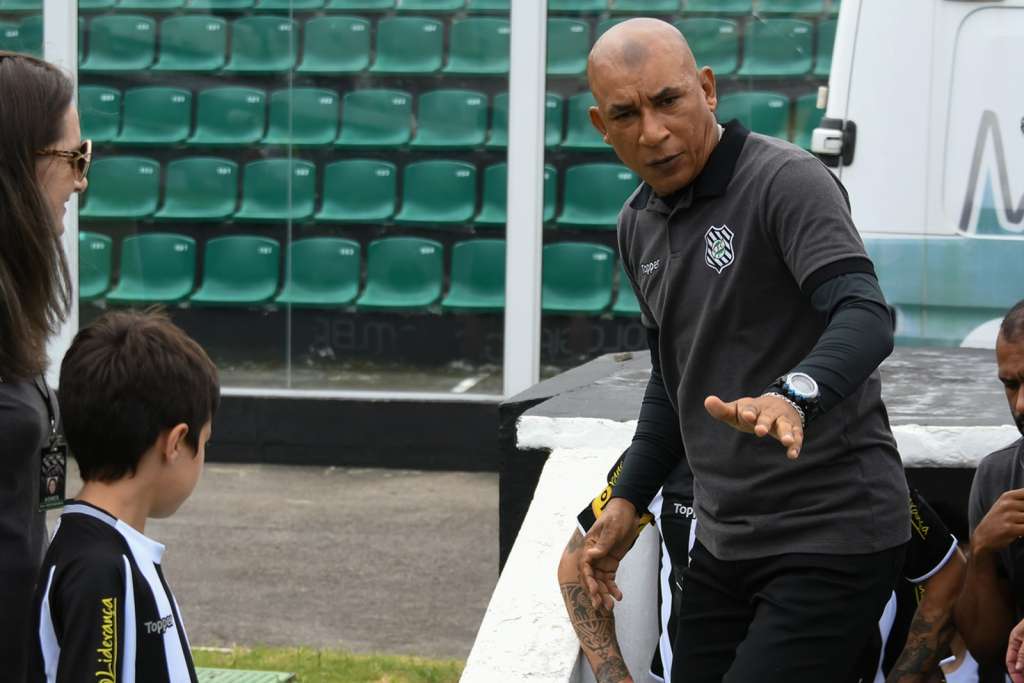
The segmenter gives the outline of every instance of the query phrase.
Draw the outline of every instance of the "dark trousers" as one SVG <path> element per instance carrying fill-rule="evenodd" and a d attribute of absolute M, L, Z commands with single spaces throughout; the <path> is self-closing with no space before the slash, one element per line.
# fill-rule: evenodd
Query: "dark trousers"
<path fill-rule="evenodd" d="M 717 559 L 699 542 L 695 543 L 682 585 L 679 620 L 674 639 L 673 683 L 857 683 L 860 654 L 874 630 L 902 570 L 906 546 L 862 555 L 790 554 L 752 560 L 724 561 Z"/>

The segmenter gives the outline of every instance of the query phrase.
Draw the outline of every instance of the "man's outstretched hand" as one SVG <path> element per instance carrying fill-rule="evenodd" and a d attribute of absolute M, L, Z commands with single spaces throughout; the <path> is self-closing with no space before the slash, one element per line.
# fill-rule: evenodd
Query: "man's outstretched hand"
<path fill-rule="evenodd" d="M 709 396 L 704 403 L 706 409 L 711 416 L 740 431 L 754 434 L 759 437 L 770 435 L 781 443 L 787 450 L 787 457 L 794 460 L 799 456 L 803 441 L 803 430 L 801 426 L 801 419 L 796 409 L 780 396 L 767 395 L 754 398 L 746 397 L 730 402 L 724 402 L 716 396 Z"/>
<path fill-rule="evenodd" d="M 612 498 L 584 538 L 582 551 L 579 556 L 579 574 L 594 607 L 602 606 L 609 610 L 613 609 L 614 600 L 622 600 L 622 594 L 615 581 L 618 566 L 635 539 L 639 517 L 633 504 L 622 498 Z"/>

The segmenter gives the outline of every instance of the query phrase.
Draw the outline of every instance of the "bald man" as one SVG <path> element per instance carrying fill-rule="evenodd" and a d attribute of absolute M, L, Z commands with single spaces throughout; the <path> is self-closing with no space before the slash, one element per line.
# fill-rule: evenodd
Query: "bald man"
<path fill-rule="evenodd" d="M 693 471 L 697 535 L 682 587 L 672 680 L 683 683 L 841 683 L 857 681 L 856 664 L 899 577 L 910 532 L 906 480 L 881 398 L 878 365 L 893 349 L 893 320 L 852 219 L 844 187 L 815 157 L 783 141 L 748 132 L 736 121 L 718 124 L 716 81 L 710 67 L 699 68 L 683 36 L 670 23 L 638 18 L 613 27 L 596 43 L 589 58 L 588 77 L 597 105 L 590 110 L 591 122 L 643 183 L 627 201 L 619 217 L 618 238 L 624 269 L 637 295 L 651 348 L 652 372 L 634 437 L 608 506 L 587 533 L 578 568 L 594 604 L 610 608 L 621 595 L 614 580 L 619 561 L 630 546 L 639 516 L 681 456 Z"/>

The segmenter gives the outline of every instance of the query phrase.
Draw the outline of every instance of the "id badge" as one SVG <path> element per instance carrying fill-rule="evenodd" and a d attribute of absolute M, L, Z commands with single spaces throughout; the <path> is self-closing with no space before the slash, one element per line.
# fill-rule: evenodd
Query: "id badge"
<path fill-rule="evenodd" d="M 39 510 L 43 511 L 63 508 L 65 500 L 68 446 L 62 439 L 58 438 L 41 450 L 41 461 L 39 500 Z"/>

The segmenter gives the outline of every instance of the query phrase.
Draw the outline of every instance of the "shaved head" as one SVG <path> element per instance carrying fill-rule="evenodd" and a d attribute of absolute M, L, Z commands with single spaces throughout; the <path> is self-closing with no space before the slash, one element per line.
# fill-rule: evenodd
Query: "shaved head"
<path fill-rule="evenodd" d="M 587 69 L 588 81 L 593 89 L 593 80 L 600 75 L 602 68 L 621 66 L 631 69 L 640 69 L 652 52 L 662 50 L 675 51 L 680 59 L 696 75 L 697 71 L 695 59 L 686 40 L 678 29 L 670 23 L 661 20 L 648 18 L 635 18 L 617 24 L 604 33 L 595 43 L 589 55 Z"/>

